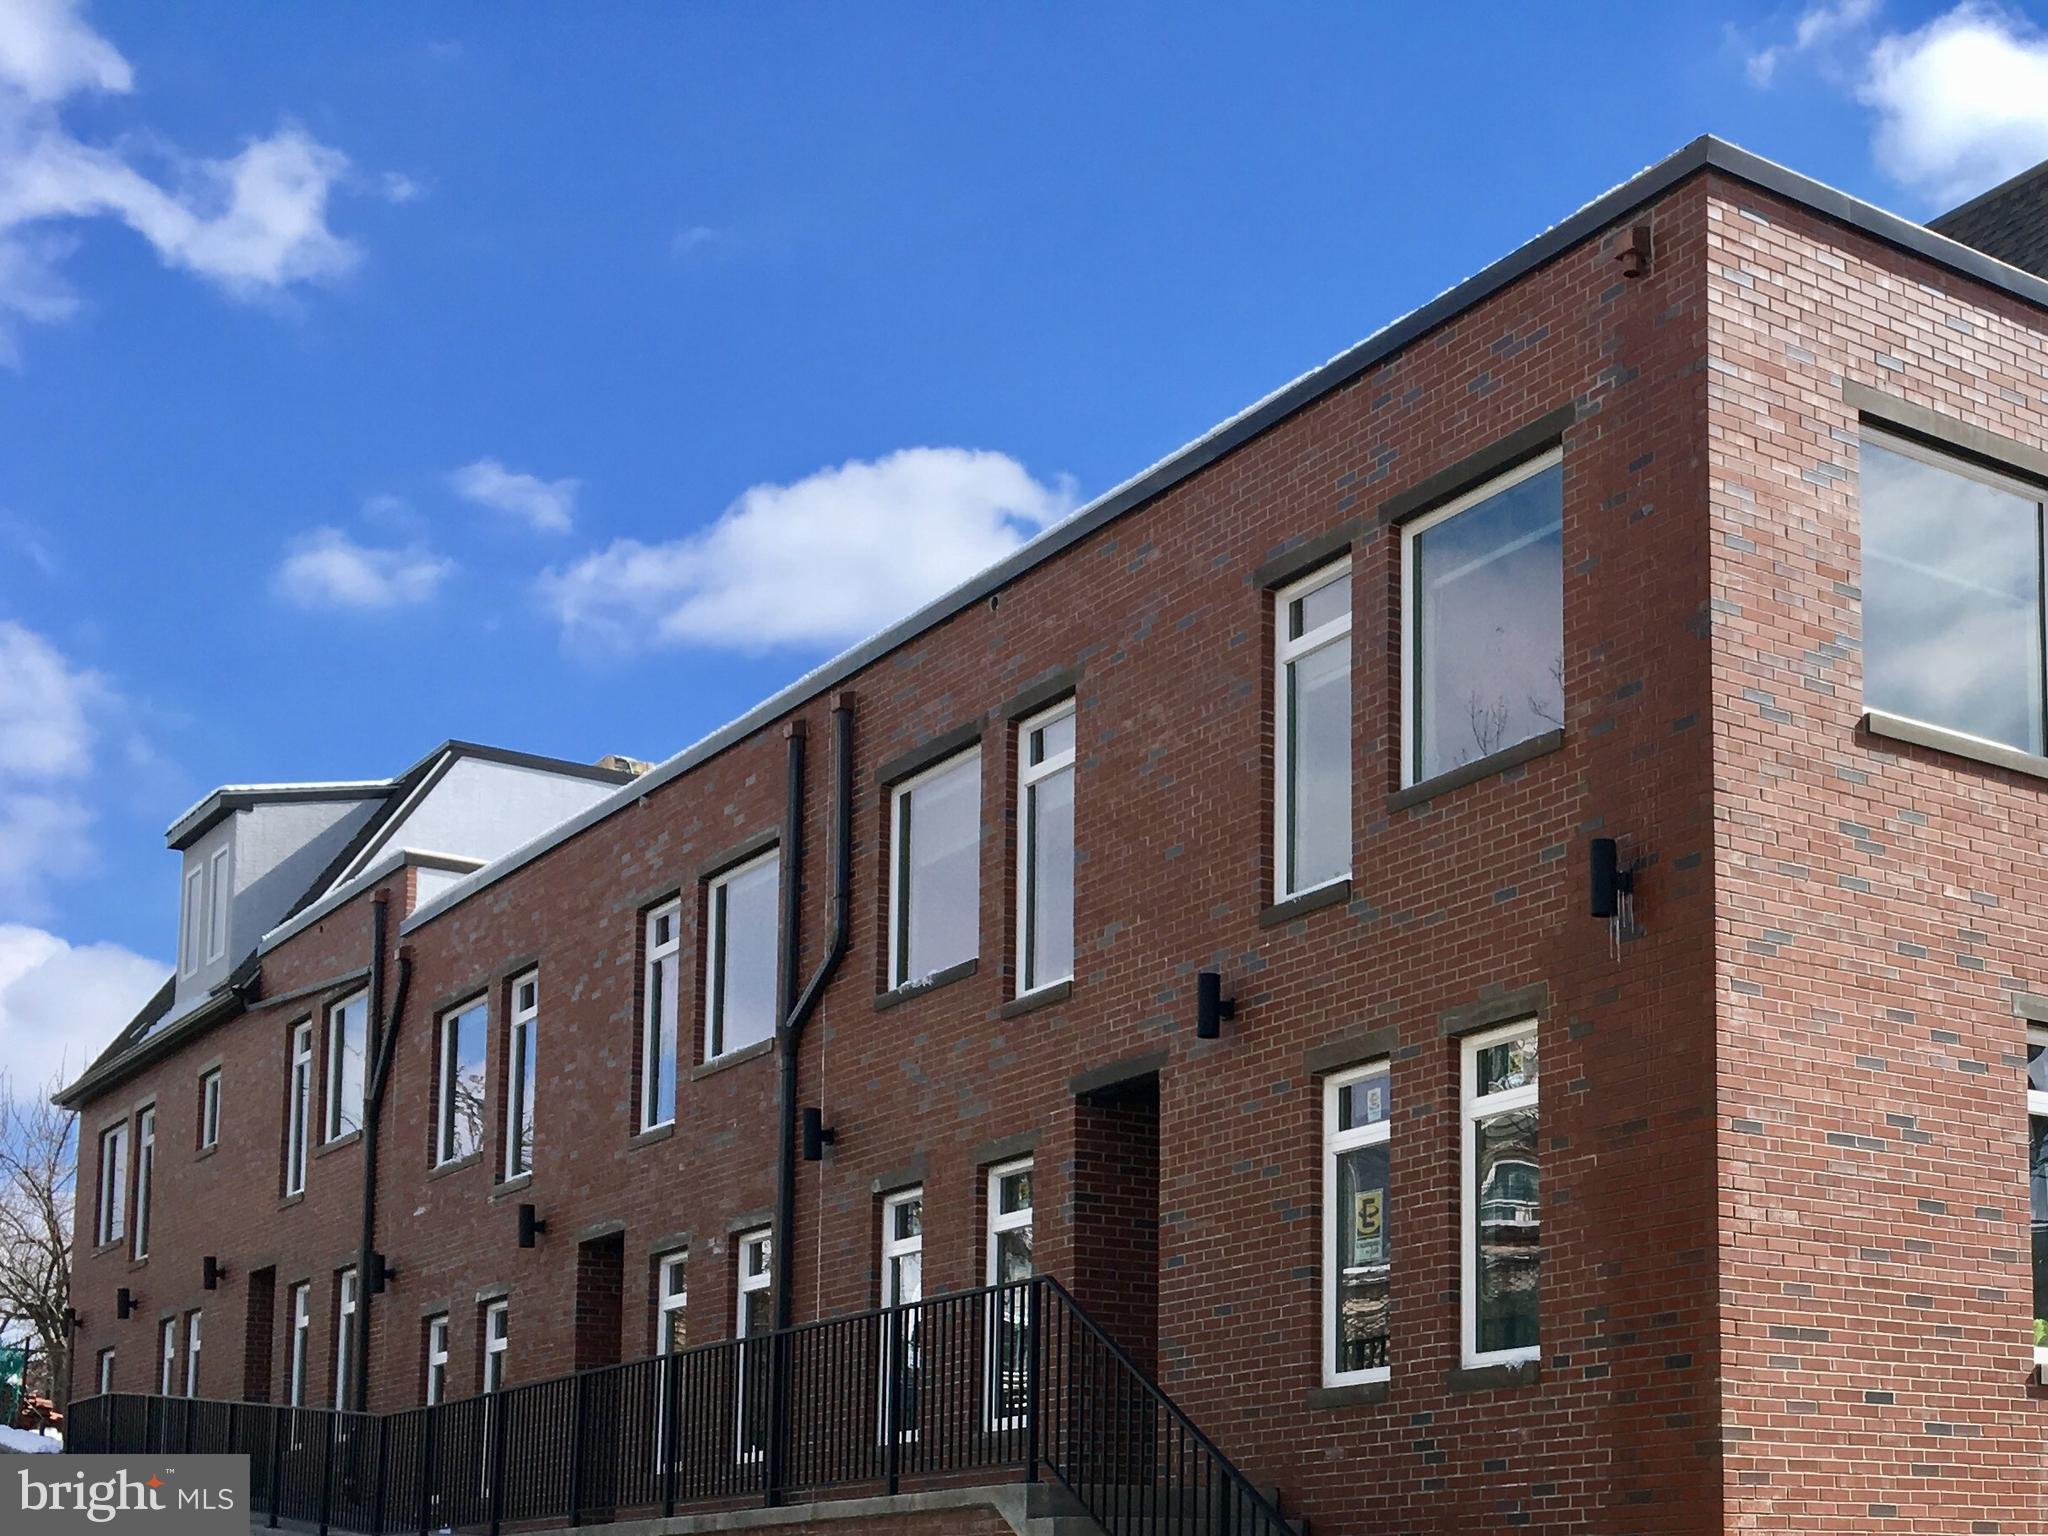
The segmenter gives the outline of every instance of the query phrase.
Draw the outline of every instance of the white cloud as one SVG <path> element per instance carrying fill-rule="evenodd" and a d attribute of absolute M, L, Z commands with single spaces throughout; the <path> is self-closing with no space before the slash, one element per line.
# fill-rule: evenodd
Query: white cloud
<path fill-rule="evenodd" d="M 1940 209 L 1956 204 L 2048 158 L 2048 34 L 2022 13 L 1967 0 L 1911 31 L 1881 31 L 1876 23 L 1877 0 L 1839 0 L 1814 6 L 1800 16 L 1790 40 L 1749 54 L 1746 63 L 1751 81 L 1762 88 L 1778 82 L 1794 59 L 1808 60 L 1825 82 L 1847 92 L 1874 113 L 1871 152 L 1883 173 Z"/>
<path fill-rule="evenodd" d="M 43 929 L 15 923 L 0 923 L 0 1061 L 19 1091 L 33 1092 L 57 1079 L 73 1079 L 165 981 L 170 968 L 111 943 L 74 945 Z"/>
<path fill-rule="evenodd" d="M 360 545 L 339 528 L 320 527 L 291 541 L 274 578 L 277 592 L 288 601 L 308 609 L 383 609 L 419 603 L 431 598 L 454 568 L 452 563 L 419 547 L 377 548 Z"/>
<path fill-rule="evenodd" d="M 379 180 L 379 187 L 386 200 L 396 204 L 409 203 L 424 195 L 425 189 L 416 179 L 401 172 L 385 171 Z"/>
<path fill-rule="evenodd" d="M 1868 76 L 1857 94 L 1880 114 L 1873 146 L 1879 164 L 1893 179 L 1946 205 L 1960 202 L 2048 158 L 2048 37 L 2025 18 L 1981 5 L 1965 4 L 1911 33 L 1880 38 L 1870 54 Z"/>
<path fill-rule="evenodd" d="M 522 520 L 539 532 L 566 532 L 571 528 L 580 481 L 571 477 L 547 482 L 529 474 L 511 471 L 498 459 L 484 458 L 449 473 L 450 488 L 465 499 Z"/>
<path fill-rule="evenodd" d="M 64 225 L 110 217 L 144 237 L 166 264 L 205 278 L 238 298 L 256 298 L 349 271 L 360 253 L 327 225 L 328 193 L 347 171 L 347 158 L 288 123 L 267 137 L 251 138 L 234 156 L 212 159 L 169 154 L 171 177 L 162 183 L 131 164 L 128 147 L 88 144 L 65 127 L 61 109 L 79 93 L 126 93 L 133 88 L 132 71 L 113 45 L 92 30 L 71 0 L 10 0 L 0 7 L 0 360 L 16 360 L 11 322 L 53 322 L 75 311 L 78 300 L 62 278 L 61 265 L 74 243 Z"/>
<path fill-rule="evenodd" d="M 101 721 L 120 704 L 110 685 L 96 673 L 73 665 L 45 638 L 15 622 L 0 620 L 0 915 L 41 916 L 47 909 L 49 883 L 82 874 L 94 860 L 87 832 L 93 818 L 82 797 L 81 786 L 97 765 Z"/>
<path fill-rule="evenodd" d="M 687 643 L 743 649 L 845 643 L 883 628 L 1004 555 L 1074 508 L 1072 483 L 1042 484 L 1004 453 L 953 448 L 915 448 L 819 471 L 792 484 L 751 487 L 700 534 L 656 545 L 624 539 L 542 579 L 541 594 L 569 637 L 626 647 L 652 643 Z"/>

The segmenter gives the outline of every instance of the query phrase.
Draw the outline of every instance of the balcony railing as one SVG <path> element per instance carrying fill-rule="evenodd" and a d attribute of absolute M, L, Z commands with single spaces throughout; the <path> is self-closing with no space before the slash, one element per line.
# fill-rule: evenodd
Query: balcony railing
<path fill-rule="evenodd" d="M 1292 1527 L 1051 1277 L 1041 1276 L 507 1388 L 499 1392 L 384 1414 L 110 1393 L 73 1404 L 68 1448 L 79 1452 L 248 1454 L 253 1508 L 269 1520 L 377 1536 L 559 1525 L 840 1494 L 1051 1476 L 1113 1536 L 1160 1530 L 1164 1520 L 1195 1536 L 1291 1536 Z"/>

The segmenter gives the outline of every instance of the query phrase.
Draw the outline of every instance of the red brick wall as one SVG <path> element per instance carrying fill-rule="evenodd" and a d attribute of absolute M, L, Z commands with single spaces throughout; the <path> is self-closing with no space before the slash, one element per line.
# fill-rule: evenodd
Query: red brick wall
<path fill-rule="evenodd" d="M 1660 202 L 1656 270 L 1626 283 L 1598 241 L 1570 252 L 977 606 L 866 668 L 851 684 L 859 699 L 850 952 L 803 1044 L 801 1092 L 839 1131 L 824 1164 L 800 1167 L 793 1258 L 798 1319 L 868 1306 L 875 1295 L 877 1187 L 923 1183 L 927 1294 L 983 1280 L 980 1182 L 1000 1143 L 1035 1134 L 1037 1253 L 1053 1274 L 1076 1275 L 1073 1169 L 1086 1158 L 1070 1078 L 1127 1058 L 1154 1057 L 1159 1071 L 1158 1360 L 1165 1385 L 1236 1459 L 1325 1531 L 1697 1532 L 1719 1528 L 1715 970 L 1706 401 L 1707 199 L 1697 181 Z M 575 1243 L 606 1222 L 626 1226 L 624 1329 L 642 1337 L 653 1253 L 689 1238 L 693 1339 L 731 1334 L 734 1236 L 772 1203 L 775 1062 L 764 1055 L 684 1078 L 673 1135 L 634 1137 L 640 913 L 681 891 L 686 1038 L 696 1033 L 700 871 L 781 814 L 784 743 L 767 728 L 407 936 L 417 963 L 386 1114 L 378 1239 L 401 1279 L 371 1306 L 373 1407 L 415 1400 L 422 1313 L 452 1312 L 450 1381 L 474 1380 L 476 1294 L 510 1288 L 513 1382 L 567 1370 L 575 1360 Z M 1577 403 L 1565 450 L 1566 730 L 1561 750 L 1418 807 L 1398 810 L 1398 544 L 1384 500 L 1553 409 Z M 207 1343 L 232 1348 L 246 1270 L 274 1261 L 281 1286 L 312 1277 L 316 1318 L 356 1241 L 358 1146 L 315 1157 L 303 1201 L 276 1198 L 287 1027 L 313 1003 L 259 1010 L 181 1051 L 108 1099 L 109 1110 L 156 1089 L 178 1114 L 202 1059 L 228 1057 L 222 1150 L 211 1160 L 165 1163 L 148 1305 L 196 1300 L 200 1251 L 231 1260 Z M 1544 1357 L 1538 1381 L 1479 1387 L 1458 1374 L 1457 1048 L 1444 1017 L 1510 989 L 1543 988 Z M 1354 871 L 1351 901 L 1269 927 L 1258 921 L 1270 897 L 1271 603 L 1253 573 L 1288 545 L 1353 526 Z M 1319 1400 L 1321 1088 L 1309 1054 L 1362 1035 L 1393 1060 L 1394 1379 L 1383 1403 Z M 982 730 L 982 962 L 973 976 L 878 1012 L 886 845 L 880 763 L 931 736 L 976 721 Z M 1056 668 L 1079 668 L 1077 966 L 1070 999 L 1011 1018 L 1012 735 L 1001 704 Z M 430 1173 L 426 1151 L 437 1013 L 538 963 L 541 979 L 537 1143 L 531 1180 L 497 1189 L 499 1118 L 477 1163 Z M 367 964 L 368 904 L 360 900 L 265 957 L 270 996 Z M 825 939 L 830 721 L 822 701 L 799 712 L 810 733 L 802 946 L 807 972 Z M 1605 928 L 1584 915 L 1587 836 L 1620 835 L 1645 861 L 1638 935 L 1612 957 Z M 118 1258 L 81 1257 L 82 1353 L 119 1338 L 125 1387 L 141 1386 L 149 1323 L 111 1321 Z M 1217 1042 L 1194 1038 L 1194 974 L 1220 968 L 1239 1011 Z M 550 1228 L 533 1251 L 514 1246 L 515 1203 L 533 1200 Z"/>
<path fill-rule="evenodd" d="M 2040 313 L 1732 185 L 1710 209 L 1715 718 L 1724 1399 L 1728 1511 L 1748 1531 L 1957 1533 L 2048 1529 L 2048 1483 L 2041 1477 L 2048 1402 L 2032 1384 L 2023 1025 L 2011 993 L 2048 990 L 2041 848 L 2048 829 L 2038 782 L 1861 733 L 1857 414 L 1842 396 L 1848 379 L 2037 448 L 2048 435 L 2048 340 Z"/>

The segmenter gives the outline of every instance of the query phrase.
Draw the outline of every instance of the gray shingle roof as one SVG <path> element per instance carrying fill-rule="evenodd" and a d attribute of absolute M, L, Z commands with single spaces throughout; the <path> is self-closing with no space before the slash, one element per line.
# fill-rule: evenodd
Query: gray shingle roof
<path fill-rule="evenodd" d="M 1928 222 L 1931 229 L 2028 272 L 2048 278 L 2048 160 Z"/>

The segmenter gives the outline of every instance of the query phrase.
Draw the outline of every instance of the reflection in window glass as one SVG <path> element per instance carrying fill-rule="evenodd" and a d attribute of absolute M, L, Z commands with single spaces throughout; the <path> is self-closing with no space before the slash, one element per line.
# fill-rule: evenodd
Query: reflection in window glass
<path fill-rule="evenodd" d="M 486 1002 L 481 998 L 471 1005 L 442 1019 L 437 1138 L 437 1162 L 446 1163 L 471 1156 L 482 1147 L 484 1124 Z"/>
<path fill-rule="evenodd" d="M 1464 1044 L 1465 1168 L 1464 1354 L 1467 1365 L 1535 1359 L 1539 1346 L 1539 1289 L 1541 1247 L 1536 1026 L 1530 1022 L 1474 1038 Z"/>
<path fill-rule="evenodd" d="M 2041 524 L 2039 497 L 1977 476 L 1922 449 L 1866 437 L 1863 443 L 1861 492 L 1865 705 L 2038 754 L 2043 751 Z"/>
<path fill-rule="evenodd" d="M 1344 1073 L 1329 1080 L 1325 1089 L 1325 1168 L 1328 1278 L 1325 1291 L 1325 1384 L 1384 1379 L 1389 1365 L 1391 1237 L 1390 1222 L 1390 1072 L 1384 1063 Z"/>
<path fill-rule="evenodd" d="M 2029 1189 L 2034 1308 L 2033 1341 L 2037 1360 L 2048 1364 L 2048 1029 L 2029 1029 L 2026 1101 L 2029 1115 Z"/>
<path fill-rule="evenodd" d="M 1276 603 L 1278 676 L 1276 818 L 1278 830 L 1276 899 L 1283 899 L 1348 876 L 1351 866 L 1351 796 L 1350 565 L 1341 561 L 1278 593 Z"/>
<path fill-rule="evenodd" d="M 1020 780 L 1022 828 L 1018 925 L 1021 992 L 1052 985 L 1071 977 L 1073 961 L 1074 873 L 1075 716 L 1071 699 L 1046 716 L 1026 723 L 1020 733 Z"/>
<path fill-rule="evenodd" d="M 775 1031 L 778 960 L 780 869 L 779 852 L 772 852 L 719 877 L 710 887 L 705 1046 L 706 1060 L 770 1039 Z"/>
<path fill-rule="evenodd" d="M 1411 732 L 1407 763 L 1409 782 L 1419 782 L 1559 728 L 1563 724 L 1562 523 L 1562 466 L 1554 452 L 1409 527 L 1405 532 L 1409 565 Z"/>
<path fill-rule="evenodd" d="M 894 876 L 891 921 L 894 938 L 891 985 L 920 980 L 977 956 L 979 944 L 979 876 L 980 754 L 971 752 L 894 790 L 894 828 L 891 851 Z"/>

